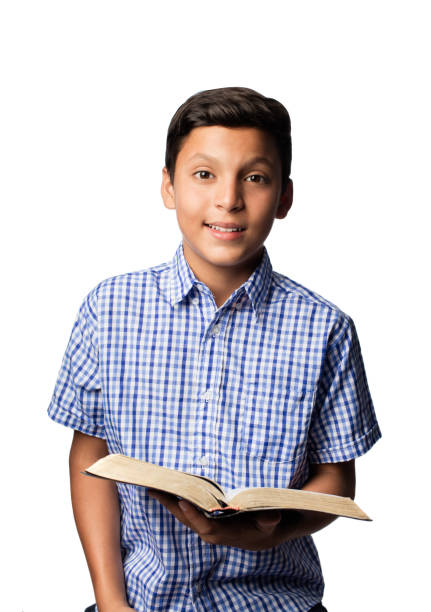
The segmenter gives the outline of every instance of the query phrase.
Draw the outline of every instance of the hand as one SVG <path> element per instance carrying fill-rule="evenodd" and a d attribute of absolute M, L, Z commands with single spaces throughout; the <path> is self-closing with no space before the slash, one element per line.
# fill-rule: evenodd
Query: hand
<path fill-rule="evenodd" d="M 179 501 L 175 496 L 152 490 L 148 490 L 149 495 L 157 500 L 182 523 L 197 533 L 203 541 L 211 544 L 226 545 L 247 550 L 256 551 L 269 549 L 288 539 L 289 527 L 289 521 L 284 520 L 281 512 L 277 510 L 263 511 L 242 514 L 228 518 L 212 519 L 207 518 L 191 504 L 184 500 Z"/>

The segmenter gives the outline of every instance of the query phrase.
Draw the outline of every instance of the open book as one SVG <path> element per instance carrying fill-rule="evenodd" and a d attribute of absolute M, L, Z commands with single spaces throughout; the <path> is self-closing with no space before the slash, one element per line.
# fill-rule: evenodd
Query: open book
<path fill-rule="evenodd" d="M 154 489 L 180 497 L 193 504 L 211 518 L 217 518 L 242 512 L 271 509 L 288 510 L 302 510 L 313 511 L 363 520 L 372 520 L 350 498 L 315 492 L 292 489 L 263 487 L 257 488 L 237 489 L 226 491 L 217 483 L 205 477 L 171 469 L 118 454 L 110 454 L 96 462 L 85 470 L 85 474 Z"/>

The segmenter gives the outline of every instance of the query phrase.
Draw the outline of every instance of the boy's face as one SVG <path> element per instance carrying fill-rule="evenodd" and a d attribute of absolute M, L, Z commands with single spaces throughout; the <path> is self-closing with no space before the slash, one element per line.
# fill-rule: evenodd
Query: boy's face
<path fill-rule="evenodd" d="M 218 126 L 206 126 L 193 129 L 186 137 L 177 157 L 173 184 L 170 179 L 167 170 L 163 168 L 162 196 L 166 207 L 176 210 L 179 226 L 183 236 L 183 248 L 186 259 L 197 277 L 207 284 L 211 285 L 211 275 L 222 272 L 231 278 L 237 273 L 242 282 L 253 271 L 261 256 L 264 242 L 270 232 L 274 219 L 285 217 L 291 205 L 292 197 L 292 186 L 290 180 L 286 192 L 281 194 L 281 164 L 275 143 L 272 137 L 262 130 L 247 127 L 229 128 Z"/>

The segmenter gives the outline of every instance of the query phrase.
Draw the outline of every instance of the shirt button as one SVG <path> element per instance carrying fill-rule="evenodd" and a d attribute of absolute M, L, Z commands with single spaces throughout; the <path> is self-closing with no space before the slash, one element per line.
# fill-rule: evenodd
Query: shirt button
<path fill-rule="evenodd" d="M 202 398 L 207 401 L 207 400 L 211 399 L 212 395 L 211 390 L 209 389 L 202 394 Z"/>
<path fill-rule="evenodd" d="M 213 337 L 215 337 L 220 334 L 221 329 L 220 331 L 220 327 L 219 325 L 215 325 L 213 328 Z"/>
<path fill-rule="evenodd" d="M 200 464 L 203 466 L 207 466 L 209 464 L 209 460 L 207 456 L 206 457 L 205 455 L 200 458 Z"/>
<path fill-rule="evenodd" d="M 192 298 L 191 302 L 196 305 L 199 303 L 199 298 L 197 297 L 193 297 L 195 298 Z"/>

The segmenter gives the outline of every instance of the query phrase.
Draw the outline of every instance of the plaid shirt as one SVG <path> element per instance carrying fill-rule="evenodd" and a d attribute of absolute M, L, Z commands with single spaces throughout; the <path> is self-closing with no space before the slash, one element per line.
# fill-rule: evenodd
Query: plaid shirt
<path fill-rule="evenodd" d="M 286 277 L 273 272 L 266 249 L 260 264 L 247 281 L 218 309 L 209 288 L 196 278 L 186 263 L 181 245 L 172 261 L 143 271 L 113 277 L 101 283 L 85 298 L 72 331 L 48 413 L 55 421 L 90 435 L 106 439 L 110 453 L 120 453 L 179 470 L 207 476 L 228 489 L 242 487 L 301 487 L 308 478 L 310 463 L 349 461 L 367 451 L 380 437 L 362 361 L 359 343 L 352 320 L 330 302 Z M 139 487 L 119 483 L 123 561 L 129 603 L 138 611 L 282 610 L 305 612 L 322 599 L 323 581 L 318 556 L 311 537 L 298 538 L 262 552 L 205 543 Z"/>

